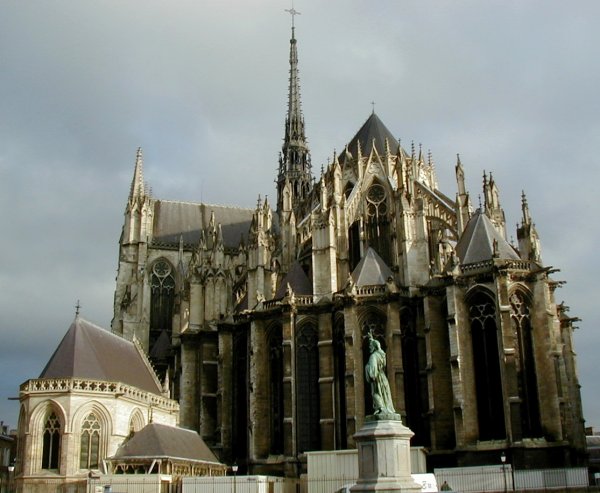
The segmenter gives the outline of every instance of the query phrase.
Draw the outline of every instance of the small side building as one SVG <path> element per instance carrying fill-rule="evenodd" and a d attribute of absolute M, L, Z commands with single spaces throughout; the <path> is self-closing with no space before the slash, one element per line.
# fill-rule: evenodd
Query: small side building
<path fill-rule="evenodd" d="M 115 455 L 120 445 L 133 433 L 138 432 L 151 423 L 174 427 L 179 423 L 179 404 L 170 398 L 163 388 L 146 356 L 138 344 L 126 340 L 77 316 L 38 378 L 28 380 L 20 386 L 20 413 L 18 427 L 19 438 L 15 472 L 17 482 L 25 488 L 38 484 L 45 485 L 84 482 L 90 476 L 104 473 L 104 460 Z"/>
<path fill-rule="evenodd" d="M 150 423 L 140 431 L 134 434 L 120 446 L 114 456 L 107 459 L 108 474 L 157 474 L 170 476 L 173 483 L 178 483 L 182 477 L 195 476 L 225 476 L 228 467 L 220 462 L 200 437 L 197 432 L 167 425 L 155 423 Z"/>

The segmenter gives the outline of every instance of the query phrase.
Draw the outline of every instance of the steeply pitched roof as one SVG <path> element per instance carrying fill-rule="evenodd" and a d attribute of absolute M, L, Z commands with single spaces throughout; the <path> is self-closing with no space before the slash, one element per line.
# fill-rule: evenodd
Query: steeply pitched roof
<path fill-rule="evenodd" d="M 364 156 L 369 155 L 374 146 L 379 154 L 382 155 L 386 153 L 386 139 L 392 153 L 396 152 L 399 144 L 397 139 L 387 128 L 375 112 L 373 112 L 348 144 L 348 149 L 352 156 L 356 158 L 357 154 L 358 144 L 360 142 L 361 151 Z M 344 160 L 346 153 L 340 153 L 340 160 Z"/>
<path fill-rule="evenodd" d="M 119 447 L 113 458 L 120 459 L 138 457 L 153 458 L 166 457 L 208 462 L 219 463 L 216 457 L 201 438 L 197 432 L 177 427 L 154 423 L 150 423 L 136 433 Z"/>
<path fill-rule="evenodd" d="M 299 262 L 295 261 L 292 265 L 289 271 L 281 281 L 276 291 L 274 298 L 279 299 L 284 297 L 286 293 L 288 283 L 296 295 L 313 295 L 312 283 L 306 275 Z"/>
<path fill-rule="evenodd" d="M 393 274 L 391 270 L 373 248 L 369 247 L 365 255 L 360 261 L 352 273 L 352 277 L 357 287 L 379 285 L 385 285 L 387 281 L 390 277 L 393 278 Z"/>
<path fill-rule="evenodd" d="M 161 388 L 157 378 L 138 348 L 132 343 L 77 316 L 38 378 L 77 378 L 120 382 L 161 396 Z"/>
<path fill-rule="evenodd" d="M 209 226 L 212 212 L 214 212 L 215 224 L 222 224 L 222 229 L 224 246 L 234 248 L 238 246 L 243 234 L 247 238 L 254 210 L 234 207 L 213 205 L 197 203 L 157 200 L 154 209 L 154 226 L 153 237 L 155 243 L 166 245 L 179 245 L 180 235 L 185 245 L 198 244 L 200 237 L 200 231 Z"/>
<path fill-rule="evenodd" d="M 477 210 L 466 225 L 465 229 L 456 246 L 456 252 L 460 260 L 461 264 L 468 264 L 492 259 L 496 249 L 496 257 L 502 259 L 520 259 L 515 250 L 502 236 L 496 229 L 487 215 L 479 210 Z"/>

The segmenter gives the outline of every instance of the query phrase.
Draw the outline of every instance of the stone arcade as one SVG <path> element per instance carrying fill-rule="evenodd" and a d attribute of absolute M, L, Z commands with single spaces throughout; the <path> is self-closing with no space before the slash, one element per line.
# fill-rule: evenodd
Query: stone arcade
<path fill-rule="evenodd" d="M 496 463 L 503 450 L 516 468 L 582 464 L 585 459 L 583 417 L 572 342 L 573 320 L 553 295 L 560 282 L 551 278 L 552 269 L 542 263 L 540 243 L 524 194 L 517 246 L 508 242 L 498 185 L 491 174 L 483 176 L 483 205 L 474 211 L 465 184 L 465 169 L 459 158 L 455 164 L 457 191 L 454 199 L 439 190 L 433 162 L 414 146 L 406 151 L 374 111 L 315 181 L 301 109 L 297 41 L 292 27 L 288 105 L 276 184 L 276 204 L 260 199 L 254 209 L 164 200 L 150 196 L 144 183 L 142 151 L 138 150 L 120 244 L 112 331 L 140 341 L 180 406 L 182 425 L 196 430 L 222 461 L 239 463 L 241 473 L 299 475 L 306 469 L 305 451 L 352 448 L 372 404 L 362 370 L 368 354 L 367 334 L 373 334 L 387 354 L 387 374 L 395 407 L 414 434 L 412 443 L 429 449 L 429 467 Z"/>

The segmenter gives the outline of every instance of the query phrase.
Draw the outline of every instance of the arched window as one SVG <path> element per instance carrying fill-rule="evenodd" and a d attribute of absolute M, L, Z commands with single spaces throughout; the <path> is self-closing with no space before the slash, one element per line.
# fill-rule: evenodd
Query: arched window
<path fill-rule="evenodd" d="M 96 415 L 92 411 L 84 420 L 82 425 L 80 439 L 80 469 L 97 469 L 99 464 L 100 447 L 101 427 L 100 423 Z"/>
<path fill-rule="evenodd" d="M 378 183 L 373 183 L 367 191 L 366 202 L 366 218 L 365 231 L 368 246 L 372 247 L 381 257 L 387 265 L 392 265 L 390 233 L 390 223 L 388 215 L 387 193 L 384 187 Z"/>
<path fill-rule="evenodd" d="M 349 267 L 350 271 L 353 271 L 360 261 L 361 255 L 360 227 L 359 221 L 355 221 L 348 230 L 348 253 Z"/>
<path fill-rule="evenodd" d="M 318 333 L 316 327 L 310 323 L 300 327 L 296 336 L 296 358 L 297 422 L 298 452 L 320 449 L 320 429 L 319 366 L 318 343 Z"/>
<path fill-rule="evenodd" d="M 365 415 L 373 414 L 373 404 L 371 390 L 368 383 L 364 379 L 364 367 L 370 356 L 368 334 L 371 333 L 374 339 L 378 340 L 383 350 L 387 352 L 387 347 L 385 337 L 385 331 L 387 320 L 385 316 L 374 310 L 368 312 L 363 318 L 361 323 L 362 329 L 362 339 L 363 337 L 362 348 L 363 364 L 361 368 L 363 372 L 364 390 Z"/>
<path fill-rule="evenodd" d="M 335 403 L 336 438 L 335 443 L 336 449 L 347 449 L 347 420 L 346 387 L 346 376 L 345 331 L 343 314 L 338 314 L 335 319 L 333 330 L 333 353 L 334 361 Z"/>
<path fill-rule="evenodd" d="M 504 405 L 500 367 L 498 333 L 496 319 L 495 301 L 490 297 L 480 291 L 472 296 L 469 302 L 474 370 L 479 428 L 479 440 L 502 439 L 506 437 L 506 432 L 504 418 Z"/>
<path fill-rule="evenodd" d="M 416 434 L 411 441 L 414 445 L 429 445 L 430 440 L 429 435 L 428 420 L 426 415 L 428 408 L 427 376 L 424 370 L 426 362 L 426 350 L 424 337 L 417 333 L 417 326 L 415 313 L 407 307 L 401 310 L 400 317 L 401 340 L 402 356 L 404 375 L 403 381 L 404 385 L 404 400 L 406 415 L 406 424 Z"/>
<path fill-rule="evenodd" d="M 151 279 L 151 305 L 150 322 L 149 349 L 151 353 L 155 344 L 158 340 L 164 330 L 166 334 L 170 339 L 172 328 L 172 320 L 175 296 L 175 280 L 172 273 L 173 271 L 171 266 L 166 260 L 159 260 L 153 264 Z"/>
<path fill-rule="evenodd" d="M 517 291 L 510 296 L 511 314 L 511 320 L 514 332 L 518 342 L 517 363 L 517 373 L 519 392 L 521 399 L 521 420 L 523 437 L 541 437 L 541 427 L 539 409 L 537 378 L 535 367 L 535 358 L 529 305 L 525 297 L 521 292 Z"/>
<path fill-rule="evenodd" d="M 59 469 L 60 457 L 61 429 L 61 425 L 59 420 L 54 411 L 52 411 L 48 416 L 45 422 L 43 432 L 42 465 L 42 469 L 55 470 Z"/>
<path fill-rule="evenodd" d="M 280 326 L 276 326 L 271 328 L 268 335 L 269 360 L 270 412 L 270 452 L 273 454 L 283 454 L 284 436 L 283 424 L 284 420 L 283 391 L 283 358 L 282 331 Z"/>

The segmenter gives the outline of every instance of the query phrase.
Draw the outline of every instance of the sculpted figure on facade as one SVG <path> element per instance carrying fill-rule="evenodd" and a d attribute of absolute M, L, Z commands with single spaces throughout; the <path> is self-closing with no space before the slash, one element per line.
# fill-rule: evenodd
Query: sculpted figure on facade
<path fill-rule="evenodd" d="M 366 381 L 370 384 L 373 404 L 373 415 L 386 414 L 396 414 L 393 404 L 388 380 L 386 374 L 386 354 L 381 348 L 380 342 L 373 338 L 371 333 L 369 333 L 369 347 L 370 355 L 367 363 L 365 367 L 365 373 Z"/>

